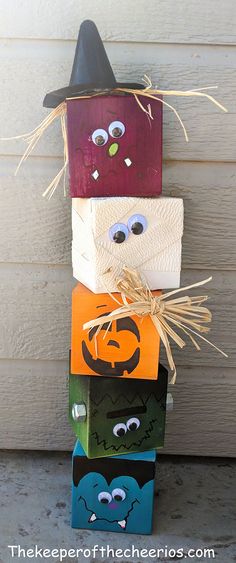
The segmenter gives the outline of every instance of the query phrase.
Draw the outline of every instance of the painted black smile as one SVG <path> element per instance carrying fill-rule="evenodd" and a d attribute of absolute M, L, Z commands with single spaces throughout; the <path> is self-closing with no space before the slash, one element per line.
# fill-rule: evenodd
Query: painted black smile
<path fill-rule="evenodd" d="M 100 375 L 111 376 L 123 376 L 125 372 L 131 373 L 137 366 L 139 362 L 140 358 L 140 348 L 136 348 L 134 354 L 127 360 L 120 362 L 114 362 L 114 368 L 110 362 L 106 361 L 99 358 L 94 359 L 88 349 L 85 341 L 82 341 L 82 351 L 84 360 L 90 369 L 96 373 Z"/>

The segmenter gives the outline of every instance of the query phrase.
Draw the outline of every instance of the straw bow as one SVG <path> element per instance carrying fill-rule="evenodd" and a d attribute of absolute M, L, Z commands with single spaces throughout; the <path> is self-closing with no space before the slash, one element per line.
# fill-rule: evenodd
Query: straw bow
<path fill-rule="evenodd" d="M 206 324 L 211 322 L 212 318 L 211 313 L 208 308 L 201 305 L 208 299 L 208 295 L 191 297 L 187 295 L 175 298 L 170 297 L 186 290 L 203 285 L 211 281 L 212 277 L 185 287 L 176 289 L 172 291 L 155 296 L 152 293 L 146 283 L 143 283 L 139 273 L 135 270 L 123 267 L 123 275 L 117 282 L 117 288 L 121 295 L 122 302 L 118 308 L 106 315 L 86 322 L 83 326 L 84 330 L 93 328 L 97 326 L 96 336 L 98 335 L 104 323 L 109 323 L 108 328 L 113 321 L 122 318 L 135 316 L 142 317 L 149 315 L 158 333 L 165 348 L 168 361 L 170 368 L 173 372 L 171 383 L 175 384 L 176 378 L 176 368 L 171 349 L 169 337 L 181 348 L 185 347 L 185 342 L 171 325 L 182 331 L 191 341 L 197 350 L 201 349 L 194 336 L 197 336 L 209 344 L 226 357 L 226 354 L 203 336 L 199 333 L 208 333 L 210 329 Z M 118 300 L 110 294 L 116 302 Z"/>

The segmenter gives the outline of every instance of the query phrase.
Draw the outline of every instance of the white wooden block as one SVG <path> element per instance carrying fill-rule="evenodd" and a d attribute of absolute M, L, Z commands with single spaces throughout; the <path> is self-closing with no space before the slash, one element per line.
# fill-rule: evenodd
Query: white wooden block
<path fill-rule="evenodd" d="M 117 291 L 116 281 L 121 275 L 123 266 L 137 269 L 146 281 L 151 289 L 159 289 L 179 287 L 180 281 L 181 259 L 181 242 L 183 231 L 183 200 L 178 198 L 158 197 L 160 198 L 110 197 L 111 198 L 72 199 L 72 228 L 73 232 L 72 251 L 72 260 L 74 277 L 94 292 L 99 293 L 108 291 L 113 292 Z M 135 222 L 138 230 L 144 229 L 140 234 L 134 234 L 131 229 Z M 117 237 L 124 238 L 123 242 L 117 243 L 112 239 Z"/>

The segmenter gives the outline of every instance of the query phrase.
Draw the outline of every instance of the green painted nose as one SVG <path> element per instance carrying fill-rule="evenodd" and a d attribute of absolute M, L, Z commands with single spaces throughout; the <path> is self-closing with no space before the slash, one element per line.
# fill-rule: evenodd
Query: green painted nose
<path fill-rule="evenodd" d="M 119 149 L 119 146 L 117 142 L 113 142 L 109 147 L 108 149 L 108 153 L 110 157 L 114 157 L 117 153 Z"/>

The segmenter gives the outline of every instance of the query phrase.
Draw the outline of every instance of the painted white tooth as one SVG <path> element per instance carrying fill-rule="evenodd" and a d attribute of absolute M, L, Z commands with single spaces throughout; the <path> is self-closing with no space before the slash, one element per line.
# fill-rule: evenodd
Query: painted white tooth
<path fill-rule="evenodd" d="M 131 159 L 127 157 L 127 158 L 124 159 L 124 161 L 127 167 L 129 167 L 133 164 L 132 163 Z"/>
<path fill-rule="evenodd" d="M 92 177 L 95 179 L 93 180 L 97 180 L 99 176 L 99 171 L 96 169 L 92 174 Z"/>
<path fill-rule="evenodd" d="M 89 522 L 92 522 L 96 520 L 97 518 L 94 512 L 89 519 Z"/>
<path fill-rule="evenodd" d="M 123 529 L 127 528 L 126 527 L 126 520 L 121 520 L 123 521 L 118 521 L 118 525 Z"/>

